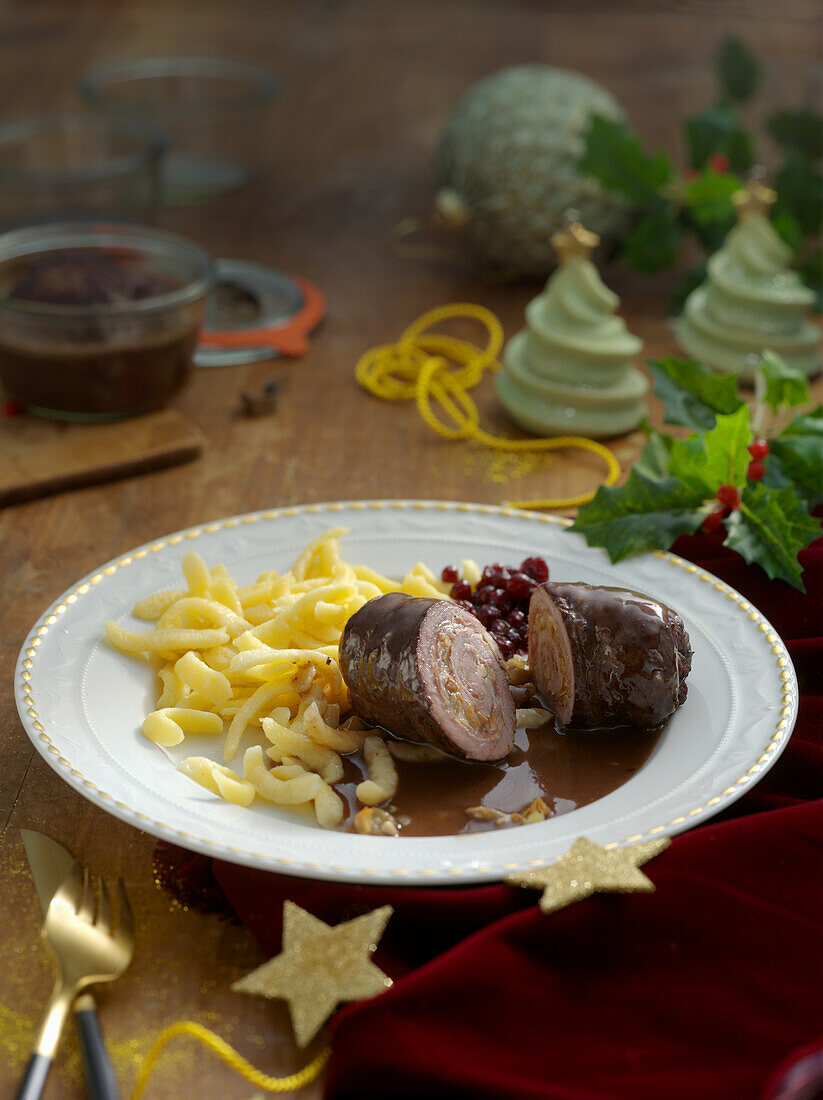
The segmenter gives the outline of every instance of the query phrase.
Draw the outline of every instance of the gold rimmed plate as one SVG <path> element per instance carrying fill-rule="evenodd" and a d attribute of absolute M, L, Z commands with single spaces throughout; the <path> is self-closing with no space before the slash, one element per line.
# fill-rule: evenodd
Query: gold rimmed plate
<path fill-rule="evenodd" d="M 667 553 L 641 554 L 615 565 L 554 516 L 482 505 L 411 500 L 343 502 L 273 510 L 232 517 L 169 535 L 101 566 L 61 595 L 33 628 L 20 653 L 15 675 L 16 699 L 23 724 L 36 748 L 65 781 L 104 810 L 155 836 L 231 862 L 319 879 L 428 885 L 499 880 L 512 871 L 552 862 L 582 834 L 601 844 L 628 844 L 677 833 L 704 821 L 734 801 L 762 777 L 786 745 L 797 715 L 797 684 L 785 645 L 762 615 L 734 590 L 693 565 Z M 632 588 L 670 605 L 683 617 L 695 651 L 687 701 L 667 724 L 649 760 L 627 783 L 591 804 L 534 825 L 443 837 L 374 837 L 322 829 L 285 810 L 263 805 L 242 808 L 221 801 L 175 769 L 176 755 L 146 740 L 139 727 L 153 704 L 155 685 L 151 669 L 109 647 L 103 636 L 104 622 L 111 618 L 134 630 L 147 627 L 130 615 L 135 601 L 160 589 L 180 587 L 182 555 L 192 547 L 211 565 L 223 562 L 240 585 L 253 582 L 264 570 L 286 570 L 307 543 L 334 525 L 350 529 L 340 548 L 347 561 L 366 564 L 388 575 L 401 576 L 421 560 L 435 570 L 464 559 L 513 562 L 537 553 L 549 560 L 553 579 Z"/>

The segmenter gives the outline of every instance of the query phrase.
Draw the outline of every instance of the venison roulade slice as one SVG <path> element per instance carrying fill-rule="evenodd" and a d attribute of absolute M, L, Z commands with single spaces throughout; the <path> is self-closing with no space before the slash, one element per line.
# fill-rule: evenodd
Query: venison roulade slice
<path fill-rule="evenodd" d="M 339 646 L 339 663 L 354 711 L 363 721 L 385 728 L 400 739 L 429 744 L 464 760 L 499 761 L 514 748 L 515 710 L 507 670 L 496 642 L 474 615 L 453 602 L 392 593 L 371 599 L 348 620 Z"/>
<path fill-rule="evenodd" d="M 680 617 L 673 610 L 639 593 L 618 588 L 590 586 L 584 583 L 545 583 L 535 590 L 530 600 L 528 638 L 529 664 L 535 686 L 556 716 L 559 727 L 593 728 L 626 725 L 649 728 L 659 725 L 685 701 L 692 654 L 687 632 Z"/>

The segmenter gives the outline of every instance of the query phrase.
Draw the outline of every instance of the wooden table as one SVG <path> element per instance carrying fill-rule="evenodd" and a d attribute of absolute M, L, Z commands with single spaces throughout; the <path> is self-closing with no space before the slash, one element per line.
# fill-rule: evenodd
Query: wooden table
<path fill-rule="evenodd" d="M 813 0 L 773 5 L 762 1 L 603 4 L 588 0 L 535 4 L 304 2 L 95 0 L 0 5 L 0 101 L 15 113 L 76 104 L 73 80 L 89 63 L 121 54 L 219 54 L 266 62 L 280 75 L 283 90 L 255 136 L 258 177 L 240 192 L 209 205 L 163 212 L 163 224 L 200 241 L 214 254 L 255 260 L 310 277 L 329 298 L 328 317 L 303 361 L 200 370 L 175 407 L 205 433 L 203 457 L 177 468 L 6 508 L 0 515 L 0 574 L 4 579 L 0 713 L 4 734 L 0 758 L 0 894 L 5 923 L 0 940 L 0 1093 L 8 1094 L 18 1078 L 52 981 L 51 965 L 38 940 L 40 917 L 17 830 L 27 826 L 56 835 L 106 878 L 123 873 L 135 908 L 140 941 L 127 976 L 99 997 L 103 1019 L 124 1092 L 134 1082 L 139 1062 L 162 1026 L 187 1017 L 214 1027 L 267 1073 L 289 1073 L 301 1065 L 282 1005 L 229 992 L 230 983 L 262 959 L 241 927 L 179 907 L 155 885 L 152 864 L 155 841 L 85 801 L 43 762 L 24 733 L 13 702 L 13 663 L 31 625 L 64 588 L 104 561 L 173 530 L 252 510 L 334 499 L 423 497 L 488 502 L 577 492 L 594 486 L 602 473 L 596 460 L 568 458 L 544 465 L 511 484 L 500 482 L 488 460 L 431 434 L 410 407 L 380 403 L 356 387 L 351 372 L 364 349 L 394 339 L 413 318 L 432 306 L 461 299 L 493 308 L 510 336 L 522 325 L 524 304 L 537 292 L 535 284 L 496 284 L 480 278 L 464 261 L 401 257 L 391 246 L 392 232 L 403 218 L 427 219 L 432 206 L 431 160 L 438 133 L 466 85 L 501 66 L 538 59 L 580 69 L 612 89 L 646 139 L 679 153 L 678 118 L 708 104 L 713 93 L 709 65 L 721 35 L 738 32 L 767 60 L 761 104 L 814 104 L 820 93 L 820 8 Z M 159 1063 L 149 1096 L 249 1097 L 253 1090 L 198 1046 L 180 1040 Z M 623 298 L 623 313 L 651 357 L 676 351 L 664 315 L 671 277 L 650 280 L 609 268 L 605 277 Z M 84 1095 L 76 1045 L 71 1035 L 46 1091 L 50 1098 Z M 251 420 L 240 413 L 240 392 L 273 377 L 282 385 L 276 414 Z M 493 424 L 506 425 L 486 387 L 480 402 Z M 614 443 L 625 466 L 637 451 L 636 438 Z"/>

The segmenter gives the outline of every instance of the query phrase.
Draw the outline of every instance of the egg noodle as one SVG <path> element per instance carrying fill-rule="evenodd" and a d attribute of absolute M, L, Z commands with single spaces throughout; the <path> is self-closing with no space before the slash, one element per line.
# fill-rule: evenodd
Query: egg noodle
<path fill-rule="evenodd" d="M 420 562 L 398 583 L 364 565 L 352 565 L 341 558 L 339 540 L 348 530 L 338 526 L 309 543 L 286 573 L 264 572 L 251 586 L 238 586 L 222 564 L 209 567 L 198 553 L 189 549 L 181 560 L 185 588 L 158 592 L 137 602 L 132 615 L 155 624 L 150 631 L 132 631 L 110 619 L 105 625 L 106 639 L 119 650 L 149 663 L 158 673 L 156 706 L 141 723 L 144 736 L 162 747 L 179 746 L 190 735 L 222 737 L 222 764 L 204 755 L 185 757 L 178 766 L 185 775 L 223 800 L 246 807 L 258 800 L 282 807 L 307 807 L 322 827 L 333 828 L 343 824 L 348 807 L 334 786 L 344 777 L 343 757 L 358 752 L 368 774 L 354 789 L 362 809 L 353 822 L 357 831 L 396 834 L 395 821 L 375 808 L 393 800 L 399 782 L 395 760 L 424 762 L 444 755 L 429 746 L 385 740 L 385 731 L 368 727 L 352 714 L 338 659 L 338 646 L 347 620 L 370 599 L 392 591 L 420 597 L 449 599 L 450 586 Z M 549 718 L 545 711 L 518 710 L 518 725 L 541 725 Z M 476 562 L 464 559 L 460 573 L 474 588 L 482 573 Z M 513 683 L 526 676 L 521 657 L 508 662 Z"/>
<path fill-rule="evenodd" d="M 105 626 L 106 637 L 117 649 L 147 661 L 156 669 L 159 683 L 155 709 L 144 720 L 141 731 L 160 746 L 178 746 L 189 735 L 222 737 L 222 764 L 206 756 L 190 756 L 181 762 L 180 771 L 227 802 L 249 807 L 256 799 L 282 806 L 310 806 L 320 826 L 331 828 L 342 824 L 347 806 L 333 787 L 343 776 L 342 756 L 360 751 L 369 775 L 356 788 L 357 800 L 366 808 L 391 800 L 397 787 L 397 770 L 380 731 L 371 730 L 350 714 L 347 690 L 338 665 L 338 645 L 347 619 L 370 599 L 391 591 L 432 598 L 448 598 L 449 587 L 420 562 L 398 583 L 365 566 L 349 564 L 340 557 L 339 539 L 347 529 L 333 528 L 309 544 L 286 573 L 265 572 L 251 586 L 239 586 L 221 564 L 210 568 L 198 553 L 188 550 L 181 561 L 185 588 L 159 592 L 139 601 L 132 610 L 135 617 L 155 623 L 153 630 L 131 631 L 111 619 Z M 248 733 L 257 734 L 257 742 L 240 753 L 241 742 Z M 474 563 L 466 562 L 467 572 L 479 574 Z"/>

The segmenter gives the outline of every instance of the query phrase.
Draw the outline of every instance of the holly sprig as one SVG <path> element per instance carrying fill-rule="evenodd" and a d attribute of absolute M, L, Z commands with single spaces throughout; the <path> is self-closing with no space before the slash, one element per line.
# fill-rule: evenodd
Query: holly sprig
<path fill-rule="evenodd" d="M 755 371 L 755 395 L 751 407 L 738 394 L 735 375 L 716 375 L 698 361 L 671 357 L 649 362 L 655 392 L 665 405 L 664 423 L 693 429 L 682 439 L 644 425 L 647 442 L 623 487 L 601 487 L 591 502 L 581 508 L 571 529 L 582 533 L 590 545 L 604 547 L 614 563 L 637 552 L 668 548 L 676 537 L 700 531 L 722 534 L 726 545 L 750 563 L 760 564 L 771 579 L 780 579 L 803 591 L 798 553 L 820 535 L 820 521 L 810 513 L 823 499 L 823 407 L 795 412 L 809 403 L 808 381 L 774 353 L 766 351 Z"/>
<path fill-rule="evenodd" d="M 738 108 L 754 97 L 760 82 L 761 64 L 739 39 L 729 38 L 722 43 L 716 59 L 717 98 L 709 108 L 682 121 L 688 163 L 679 171 L 665 151 L 648 152 L 625 123 L 595 115 L 589 118 L 579 169 L 628 201 L 632 210 L 632 222 L 617 250 L 637 270 L 653 273 L 673 266 L 685 241 L 691 236 L 708 253 L 717 249 L 736 220 L 732 197 L 757 161 L 756 139 L 743 125 Z M 818 241 L 823 221 L 823 176 L 819 168 L 823 152 L 823 113 L 804 108 L 775 110 L 764 121 L 769 138 L 779 146 L 783 159 L 773 178 L 778 197 L 771 216 L 775 229 L 797 254 L 797 268 L 805 283 L 818 294 L 817 309 L 823 308 L 823 252 Z M 671 310 L 678 313 L 689 290 L 705 278 L 704 259 L 687 274 L 684 286 L 675 294 Z"/>

